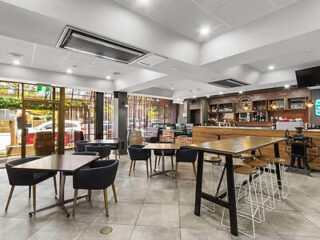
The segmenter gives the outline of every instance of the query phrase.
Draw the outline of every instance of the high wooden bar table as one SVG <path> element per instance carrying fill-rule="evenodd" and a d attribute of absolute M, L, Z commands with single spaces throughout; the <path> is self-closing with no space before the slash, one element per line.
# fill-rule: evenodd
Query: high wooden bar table
<path fill-rule="evenodd" d="M 220 140 L 188 145 L 187 147 L 198 150 L 198 156 L 197 177 L 195 199 L 195 207 L 194 211 L 195 215 L 200 216 L 201 202 L 201 198 L 205 199 L 228 209 L 230 218 L 230 228 L 231 234 L 238 236 L 237 209 L 236 205 L 235 188 L 233 168 L 233 156 L 247 152 L 251 152 L 262 147 L 273 145 L 274 147 L 274 157 L 280 157 L 279 150 L 279 143 L 285 140 L 285 138 L 273 137 L 243 136 L 245 137 L 240 137 Z M 227 192 L 228 200 L 224 200 L 226 193 L 219 196 L 214 196 L 204 192 L 202 192 L 203 164 L 203 160 L 204 152 L 213 153 L 225 156 L 225 165 L 227 176 Z M 276 172 L 278 183 L 278 187 L 281 188 L 281 177 L 279 164 L 276 164 Z"/>

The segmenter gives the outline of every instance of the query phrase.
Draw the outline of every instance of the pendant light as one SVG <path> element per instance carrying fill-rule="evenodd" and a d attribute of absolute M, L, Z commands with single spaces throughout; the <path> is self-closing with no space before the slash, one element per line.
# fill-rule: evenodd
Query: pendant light
<path fill-rule="evenodd" d="M 279 105 L 277 104 L 279 103 L 273 102 L 272 103 L 270 106 L 272 110 L 274 110 L 278 109 Z"/>
<path fill-rule="evenodd" d="M 243 106 L 243 108 L 246 112 L 249 108 L 249 107 L 248 103 L 245 103 Z"/>
<path fill-rule="evenodd" d="M 306 107 L 310 108 L 314 106 L 314 101 L 312 99 L 308 99 L 305 104 L 306 106 Z"/>

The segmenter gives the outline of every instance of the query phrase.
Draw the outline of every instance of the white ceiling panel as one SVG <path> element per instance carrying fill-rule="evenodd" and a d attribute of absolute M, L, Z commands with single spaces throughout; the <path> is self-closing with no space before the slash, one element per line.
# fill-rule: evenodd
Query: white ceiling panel
<path fill-rule="evenodd" d="M 32 67 L 41 69 L 54 70 L 54 69 L 57 71 L 59 67 L 64 61 L 68 54 L 69 54 L 67 51 L 63 50 L 59 50 L 55 48 L 40 45 L 36 45 L 33 63 Z"/>
<path fill-rule="evenodd" d="M 128 8 L 133 11 L 150 19 L 178 33 L 188 37 L 196 41 L 201 42 L 224 33 L 242 25 L 253 21 L 297 1 L 298 0 L 160 0 L 151 0 L 147 1 L 131 0 L 112 0 Z M 211 30 L 209 35 L 205 37 L 200 36 L 199 31 L 202 26 L 208 26 Z"/>
<path fill-rule="evenodd" d="M 32 62 L 33 51 L 35 44 L 28 42 L 17 40 L 12 41 L 14 40 L 12 38 L 4 37 L 0 37 L 0 62 L 10 64 L 12 64 L 13 60 L 16 60 L 17 58 L 10 56 L 9 53 L 19 54 L 23 57 L 19 58 L 21 65 L 30 67 Z"/>

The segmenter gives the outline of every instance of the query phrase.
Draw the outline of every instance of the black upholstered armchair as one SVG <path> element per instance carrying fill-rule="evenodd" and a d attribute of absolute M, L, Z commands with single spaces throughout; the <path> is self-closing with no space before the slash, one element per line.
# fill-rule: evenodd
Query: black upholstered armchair
<path fill-rule="evenodd" d="M 29 186 L 29 199 L 31 196 L 31 187 L 32 185 L 33 195 L 33 207 L 34 213 L 36 210 L 36 184 L 37 184 L 51 177 L 53 177 L 55 194 L 57 195 L 56 175 L 56 172 L 52 171 L 44 171 L 13 168 L 15 166 L 32 161 L 37 159 L 39 159 L 34 157 L 30 157 L 28 158 L 15 160 L 10 162 L 6 164 L 6 168 L 9 181 L 11 188 L 7 202 L 6 206 L 5 211 L 7 211 L 15 188 L 15 186 Z"/>
<path fill-rule="evenodd" d="M 77 202 L 78 189 L 85 189 L 90 190 L 89 200 L 91 200 L 91 190 L 103 190 L 104 194 L 105 208 L 107 217 L 109 215 L 108 208 L 107 188 L 112 184 L 112 188 L 115 200 L 117 203 L 117 199 L 114 181 L 115 179 L 119 163 L 119 160 L 102 160 L 100 161 L 96 161 L 91 164 L 89 168 L 82 168 L 73 173 L 73 178 L 74 198 L 73 213 L 73 217 L 75 214 L 75 210 Z"/>
<path fill-rule="evenodd" d="M 80 141 L 79 141 L 75 143 L 76 145 L 76 151 L 79 152 L 84 152 L 85 150 L 85 146 L 87 142 L 88 144 L 89 140 L 82 140 Z"/>
<path fill-rule="evenodd" d="M 97 156 L 100 154 L 97 152 L 75 152 L 71 154 L 74 155 L 82 155 L 93 156 Z"/>
<path fill-rule="evenodd" d="M 176 178 L 178 174 L 178 163 L 181 162 L 188 162 L 192 163 L 193 168 L 195 176 L 196 176 L 196 170 L 195 163 L 197 159 L 197 150 L 181 147 L 176 153 L 176 159 L 175 174 Z"/>
<path fill-rule="evenodd" d="M 174 165 L 173 157 L 175 156 L 175 150 L 164 150 L 164 154 L 165 158 L 167 156 L 171 157 L 171 161 L 172 169 L 173 171 Z M 158 159 L 158 166 L 159 166 L 162 156 L 162 150 L 154 150 L 155 160 L 155 167 L 156 169 L 157 161 Z M 158 142 L 161 143 L 168 143 L 172 144 L 172 142 Z"/>
<path fill-rule="evenodd" d="M 135 170 L 135 167 L 136 161 L 144 161 L 146 162 L 147 176 L 148 178 L 149 176 L 148 161 L 150 158 L 150 170 L 152 171 L 151 155 L 151 151 L 149 150 L 143 149 L 144 145 L 132 145 L 128 147 L 128 149 L 131 161 L 129 172 L 129 177 L 131 174 L 132 167 L 133 165 L 133 170 Z"/>
<path fill-rule="evenodd" d="M 102 145 L 96 144 L 98 145 L 86 145 L 85 147 L 85 151 L 88 152 L 98 152 L 99 158 L 103 159 L 104 158 L 110 159 L 109 158 L 109 156 L 111 152 L 111 147 L 108 145 Z"/>

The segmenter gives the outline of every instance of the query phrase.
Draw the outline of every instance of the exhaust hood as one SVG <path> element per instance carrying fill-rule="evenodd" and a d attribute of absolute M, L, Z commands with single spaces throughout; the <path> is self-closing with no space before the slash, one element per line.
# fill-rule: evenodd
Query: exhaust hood
<path fill-rule="evenodd" d="M 103 37 L 69 26 L 67 26 L 64 30 L 57 44 L 57 48 L 62 48 L 96 56 L 101 58 L 105 58 L 111 60 L 123 63 L 128 64 L 139 59 L 148 53 L 148 52 L 113 40 L 108 38 Z"/>

